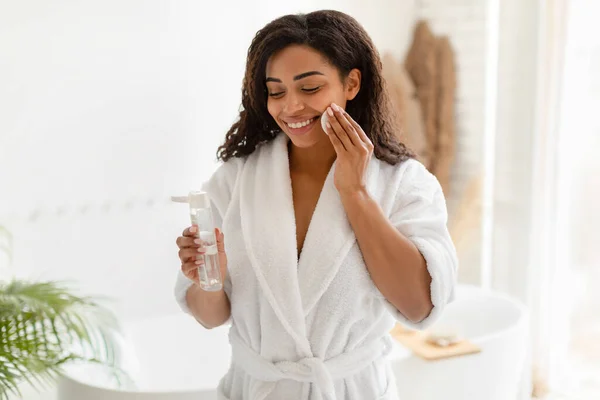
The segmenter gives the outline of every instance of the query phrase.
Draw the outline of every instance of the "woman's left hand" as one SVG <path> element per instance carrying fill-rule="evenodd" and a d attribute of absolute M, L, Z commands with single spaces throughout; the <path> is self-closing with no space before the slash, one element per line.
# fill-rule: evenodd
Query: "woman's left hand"
<path fill-rule="evenodd" d="M 350 116 L 345 110 L 333 103 L 326 111 L 328 113 L 327 132 L 337 154 L 336 167 L 334 178 L 334 183 L 340 195 L 349 195 L 366 190 L 366 173 L 373 151 L 374 146 L 363 130 Z"/>

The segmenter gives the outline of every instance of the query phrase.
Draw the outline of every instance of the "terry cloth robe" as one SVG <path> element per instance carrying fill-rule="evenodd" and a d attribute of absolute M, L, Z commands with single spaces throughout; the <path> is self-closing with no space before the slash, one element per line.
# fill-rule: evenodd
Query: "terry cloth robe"
<path fill-rule="evenodd" d="M 217 225 L 224 231 L 229 273 L 223 285 L 231 303 L 231 312 L 229 337 L 232 348 L 231 367 L 218 386 L 219 399 L 277 400 L 300 399 L 352 400 L 397 399 L 395 384 L 406 384 L 394 381 L 387 357 L 392 345 L 389 333 L 396 321 L 417 329 L 425 328 L 438 318 L 447 303 L 453 299 L 456 280 L 457 262 L 456 253 L 447 228 L 446 204 L 438 181 L 417 161 L 411 159 L 394 167 L 373 157 L 367 169 L 368 190 L 397 229 L 413 242 L 423 255 L 432 278 L 431 293 L 434 308 L 427 318 L 418 323 L 412 323 L 385 299 L 372 281 L 333 181 L 335 162 L 327 177 L 311 221 L 299 260 L 297 256 L 296 233 L 286 135 L 280 133 L 274 140 L 259 147 L 248 157 L 231 159 L 220 166 L 204 187 L 212 200 Z M 175 296 L 181 308 L 189 314 L 184 295 L 191 283 L 180 271 L 175 286 Z"/>

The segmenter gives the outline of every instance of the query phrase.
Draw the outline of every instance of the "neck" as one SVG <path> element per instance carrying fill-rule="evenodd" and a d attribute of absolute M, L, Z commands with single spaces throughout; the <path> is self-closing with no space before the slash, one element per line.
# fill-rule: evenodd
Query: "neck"
<path fill-rule="evenodd" d="M 327 175 L 337 156 L 332 144 L 326 137 L 326 140 L 322 140 L 309 148 L 301 148 L 294 145 L 291 140 L 288 143 L 288 150 L 290 166 L 290 172 L 301 173 L 317 176 Z"/>

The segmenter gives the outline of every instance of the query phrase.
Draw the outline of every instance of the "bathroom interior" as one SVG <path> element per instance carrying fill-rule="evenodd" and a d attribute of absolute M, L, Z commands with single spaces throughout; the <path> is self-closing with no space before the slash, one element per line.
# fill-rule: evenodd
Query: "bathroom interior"
<path fill-rule="evenodd" d="M 354 16 L 371 36 L 381 56 L 387 88 L 402 129 L 399 136 L 438 179 L 444 191 L 449 213 L 448 226 L 459 257 L 456 297 L 436 324 L 419 333 L 398 325 L 390 332 L 395 346 L 390 357 L 400 400 L 600 399 L 600 182 L 600 123 L 596 117 L 600 101 L 600 47 L 599 2 L 588 0 L 300 0 L 291 3 L 272 0 L 141 0 L 93 2 L 22 0 L 0 4 L 0 347 L 0 399 L 51 400 L 187 400 L 216 399 L 216 385 L 229 366 L 231 352 L 225 326 L 207 331 L 177 306 L 172 291 L 180 264 L 174 239 L 190 224 L 187 208 L 170 200 L 199 188 L 219 166 L 214 153 L 239 112 L 241 87 L 248 46 L 256 31 L 277 16 L 331 8 Z M 100 341 L 109 340 L 126 378 L 118 379 L 100 363 L 58 363 L 43 368 L 62 373 L 36 373 L 37 364 L 15 372 L 7 353 L 28 312 L 26 287 L 43 292 L 46 282 L 62 282 L 77 296 L 99 300 L 113 329 L 105 329 Z M 453 338 L 449 344 L 431 341 L 436 335 Z M 17 316 L 12 307 L 21 305 L 23 311 Z"/>

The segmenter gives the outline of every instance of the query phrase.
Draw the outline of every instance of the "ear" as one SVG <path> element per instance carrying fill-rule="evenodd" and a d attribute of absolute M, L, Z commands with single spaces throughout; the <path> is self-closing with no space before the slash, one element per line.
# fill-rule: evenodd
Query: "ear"
<path fill-rule="evenodd" d="M 346 100 L 349 101 L 354 99 L 358 93 L 360 89 L 361 83 L 361 71 L 355 68 L 351 70 L 346 78 L 345 83 Z"/>

